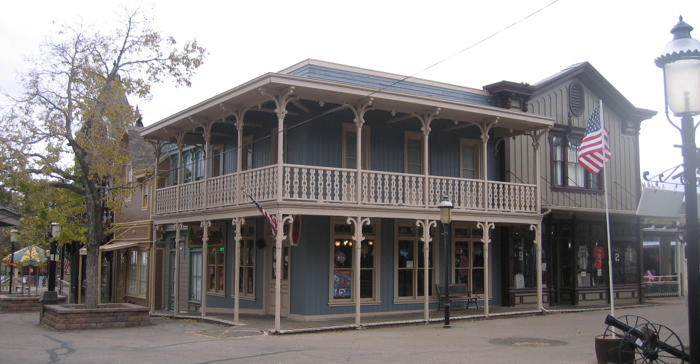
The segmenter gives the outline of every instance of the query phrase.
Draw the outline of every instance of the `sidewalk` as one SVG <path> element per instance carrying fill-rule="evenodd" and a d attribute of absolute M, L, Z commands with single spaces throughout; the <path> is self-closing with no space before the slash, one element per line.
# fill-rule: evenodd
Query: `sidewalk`
<path fill-rule="evenodd" d="M 342 318 L 323 319 L 303 321 L 281 317 L 280 332 L 275 332 L 275 319 L 273 315 L 261 315 L 239 314 L 239 326 L 271 334 L 292 334 L 353 329 L 357 329 L 354 316 Z M 598 311 L 609 311 L 611 306 L 605 305 L 588 306 L 558 305 L 553 307 L 545 306 L 545 312 L 540 312 L 535 304 L 514 307 L 490 306 L 489 315 L 485 315 L 483 305 L 477 309 L 473 307 L 466 309 L 460 307 L 454 308 L 450 311 L 450 322 L 457 322 L 467 320 L 479 320 L 515 316 L 541 315 L 546 314 Z M 425 324 L 424 312 L 416 312 L 376 315 L 362 314 L 360 328 L 384 326 Z M 233 314 L 210 313 L 203 317 L 198 314 L 180 314 L 175 317 L 181 319 L 191 319 L 231 326 L 235 326 Z M 430 310 L 429 315 L 429 323 L 444 323 L 444 311 Z M 174 318 L 173 312 L 157 311 L 152 317 L 161 317 Z M 651 302 L 641 304 L 624 305 L 625 308 L 653 306 Z"/>
<path fill-rule="evenodd" d="M 606 330 L 604 320 L 610 309 L 593 308 L 585 311 L 559 311 L 549 314 L 466 319 L 453 321 L 450 329 L 444 329 L 441 321 L 431 324 L 396 325 L 292 335 L 273 335 L 254 330 L 252 318 L 242 314 L 241 319 L 247 326 L 234 327 L 188 319 L 153 318 L 151 327 L 58 332 L 38 326 L 38 314 L 0 314 L 0 361 L 4 364 L 45 363 L 141 363 L 145 364 L 176 363 L 311 363 L 315 364 L 338 363 L 402 363 L 459 363 L 482 364 L 505 363 L 536 364 L 548 363 L 595 364 L 594 338 Z M 685 344 L 688 337 L 687 309 L 684 298 L 651 299 L 644 307 L 616 308 L 616 316 L 637 315 L 671 328 Z M 283 321 L 282 328 L 290 328 L 293 322 Z"/>

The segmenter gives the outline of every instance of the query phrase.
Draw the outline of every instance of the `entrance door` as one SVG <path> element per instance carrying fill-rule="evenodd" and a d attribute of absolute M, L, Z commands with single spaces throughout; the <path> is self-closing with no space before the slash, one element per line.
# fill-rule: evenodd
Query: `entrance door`
<path fill-rule="evenodd" d="M 283 242 L 282 249 L 282 262 L 281 269 L 282 273 L 281 282 L 281 316 L 287 317 L 290 313 L 289 305 L 290 299 L 289 295 L 290 291 L 290 286 L 289 282 L 290 274 L 291 248 L 288 242 Z M 275 268 L 277 263 L 276 260 L 276 248 L 274 242 L 272 244 L 268 244 L 268 246 L 272 246 L 272 249 L 267 249 L 268 255 L 266 256 L 267 286 L 267 314 L 275 314 L 275 303 L 276 285 Z"/>

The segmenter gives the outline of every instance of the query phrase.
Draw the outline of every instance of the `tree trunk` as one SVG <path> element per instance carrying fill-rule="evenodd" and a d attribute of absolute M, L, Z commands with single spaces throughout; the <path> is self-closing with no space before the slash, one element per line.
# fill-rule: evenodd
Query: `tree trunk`
<path fill-rule="evenodd" d="M 102 218 L 103 210 L 100 191 L 95 184 L 89 181 L 92 188 L 86 189 L 90 192 L 86 195 L 88 232 L 86 246 L 87 252 L 87 257 L 85 270 L 86 274 L 85 308 L 89 309 L 93 308 L 97 308 L 100 292 L 99 271 L 101 263 L 99 260 L 99 249 L 104 237 L 104 230 Z"/>

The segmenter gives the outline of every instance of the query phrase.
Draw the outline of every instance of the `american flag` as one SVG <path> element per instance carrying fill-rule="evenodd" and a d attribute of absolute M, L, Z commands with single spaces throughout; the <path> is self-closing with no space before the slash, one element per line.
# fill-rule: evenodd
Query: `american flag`
<path fill-rule="evenodd" d="M 262 215 L 269 221 L 272 230 L 273 236 L 276 236 L 278 228 L 278 226 L 277 221 L 264 210 L 260 205 L 247 191 L 243 190 L 243 191 L 252 201 L 257 207 Z"/>
<path fill-rule="evenodd" d="M 589 119 L 585 135 L 579 148 L 578 161 L 585 169 L 594 174 L 598 174 L 604 166 L 604 163 L 610 160 L 611 154 L 609 145 L 608 132 L 607 128 L 603 128 L 600 121 L 601 105 L 599 104 L 595 109 Z"/>

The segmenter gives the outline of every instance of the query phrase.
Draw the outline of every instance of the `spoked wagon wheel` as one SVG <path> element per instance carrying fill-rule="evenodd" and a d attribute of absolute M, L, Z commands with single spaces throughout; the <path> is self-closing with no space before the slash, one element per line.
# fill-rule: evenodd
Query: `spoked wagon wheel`
<path fill-rule="evenodd" d="M 618 363 L 625 362 L 620 360 L 620 347 L 623 336 L 627 333 L 610 325 L 606 329 L 603 335 L 596 338 L 596 354 L 599 363 L 605 363 L 614 362 Z M 635 315 L 624 315 L 617 318 L 618 321 L 620 321 L 630 327 L 648 323 L 650 322 L 643 317 Z M 625 359 L 629 361 L 633 360 L 634 356 L 630 356 L 627 352 Z"/>
<path fill-rule="evenodd" d="M 689 359 L 687 354 L 685 353 L 683 345 L 679 337 L 670 329 L 663 325 L 652 323 L 643 323 L 632 327 L 623 337 L 619 349 L 620 363 L 686 363 Z"/>

